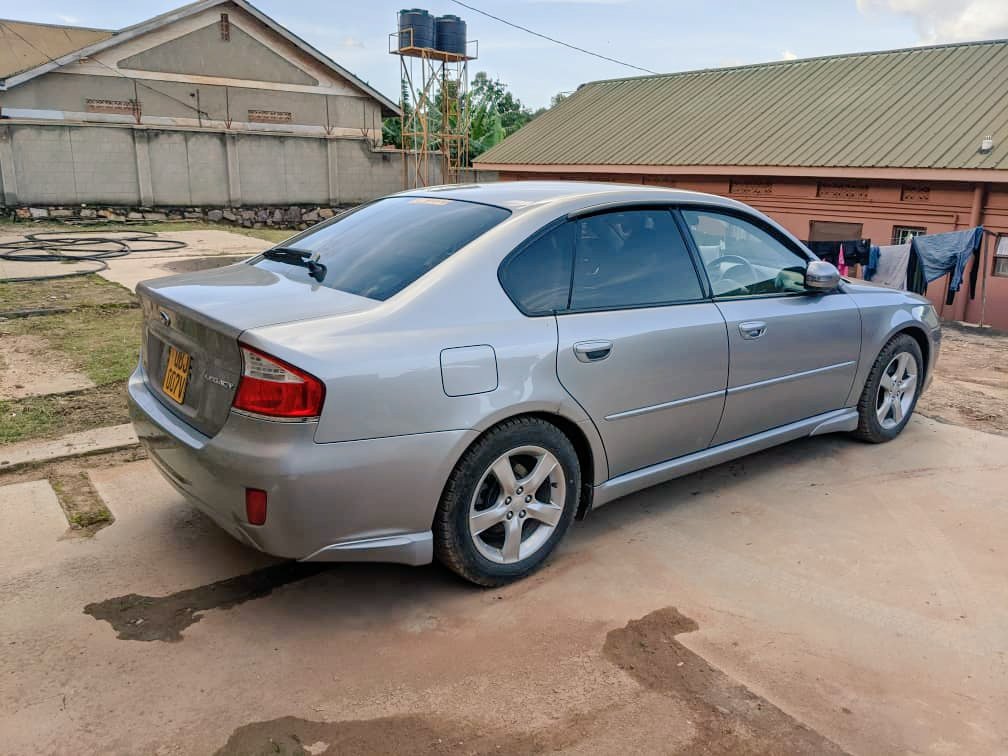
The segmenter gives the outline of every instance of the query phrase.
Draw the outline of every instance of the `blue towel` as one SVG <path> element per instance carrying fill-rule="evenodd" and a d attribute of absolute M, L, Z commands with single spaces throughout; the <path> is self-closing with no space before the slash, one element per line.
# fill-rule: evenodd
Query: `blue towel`
<path fill-rule="evenodd" d="M 929 283 L 951 272 L 947 293 L 946 303 L 951 304 L 962 283 L 964 270 L 969 259 L 979 251 L 983 236 L 982 225 L 972 229 L 914 237 L 912 241 L 911 257 L 916 254 L 920 261 L 925 280 Z M 971 274 L 971 297 L 975 295 L 975 288 L 978 269 L 978 264 L 974 264 Z"/>

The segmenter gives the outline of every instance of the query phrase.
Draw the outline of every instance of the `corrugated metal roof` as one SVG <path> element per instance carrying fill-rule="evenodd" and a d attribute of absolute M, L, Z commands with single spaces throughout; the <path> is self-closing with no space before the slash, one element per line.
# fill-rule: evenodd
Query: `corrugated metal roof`
<path fill-rule="evenodd" d="M 0 20 L 0 79 L 29 69 L 112 36 L 113 32 L 106 30 L 25 22 L 21 21 Z"/>
<path fill-rule="evenodd" d="M 837 56 L 593 82 L 586 85 L 477 159 L 478 164 L 669 166 L 755 166 L 901 168 L 1008 169 L 1008 41 L 1000 40 Z M 982 137 L 994 137 L 995 149 L 987 155 L 977 153 Z"/>

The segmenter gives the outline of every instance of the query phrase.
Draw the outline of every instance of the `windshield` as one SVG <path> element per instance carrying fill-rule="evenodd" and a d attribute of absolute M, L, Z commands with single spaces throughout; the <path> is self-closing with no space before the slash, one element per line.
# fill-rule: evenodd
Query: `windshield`
<path fill-rule="evenodd" d="M 450 199 L 418 197 L 391 197 L 367 205 L 293 238 L 284 244 L 285 248 L 310 252 L 326 269 L 320 283 L 325 286 L 376 300 L 384 300 L 392 296 L 510 215 L 510 211 L 504 208 Z M 314 284 L 305 268 L 274 260 L 262 259 L 255 264 L 286 276 Z"/>

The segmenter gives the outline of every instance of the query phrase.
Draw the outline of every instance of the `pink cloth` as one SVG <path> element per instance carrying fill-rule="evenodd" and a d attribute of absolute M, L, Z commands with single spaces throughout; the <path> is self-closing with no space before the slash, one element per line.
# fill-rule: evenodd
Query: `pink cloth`
<path fill-rule="evenodd" d="M 838 264 L 838 269 L 841 276 L 848 276 L 848 267 L 846 263 L 843 249 L 843 245 L 841 244 L 839 249 Z"/>

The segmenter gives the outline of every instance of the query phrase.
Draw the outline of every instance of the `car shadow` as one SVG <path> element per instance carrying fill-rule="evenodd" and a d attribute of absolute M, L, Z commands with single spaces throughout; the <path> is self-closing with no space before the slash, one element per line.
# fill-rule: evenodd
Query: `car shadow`
<path fill-rule="evenodd" d="M 676 510 L 704 504 L 702 495 L 750 487 L 763 476 L 779 473 L 782 468 L 802 466 L 814 474 L 818 467 L 812 463 L 836 456 L 841 446 L 858 443 L 841 437 L 818 437 L 799 440 L 708 469 L 629 495 L 591 513 L 586 520 L 575 524 L 556 555 L 533 577 L 500 589 L 486 589 L 473 586 L 436 563 L 423 567 L 370 563 L 300 563 L 283 561 L 262 566 L 262 555 L 248 549 L 249 562 L 258 568 L 235 576 L 161 596 L 145 596 L 134 593 L 110 597 L 87 605 L 83 612 L 109 624 L 121 640 L 180 642 L 188 629 L 208 613 L 271 597 L 269 612 L 296 614 L 299 622 L 318 622 L 335 629 L 342 626 L 395 622 L 428 609 L 449 613 L 455 605 L 463 608 L 474 600 L 514 600 L 588 559 L 604 561 L 607 550 L 599 547 L 614 529 L 631 528 Z M 221 533 L 215 527 L 196 527 L 187 539 L 187 558 L 199 561 L 204 550 L 208 559 L 220 548 Z M 203 518 L 194 510 L 186 518 Z"/>

